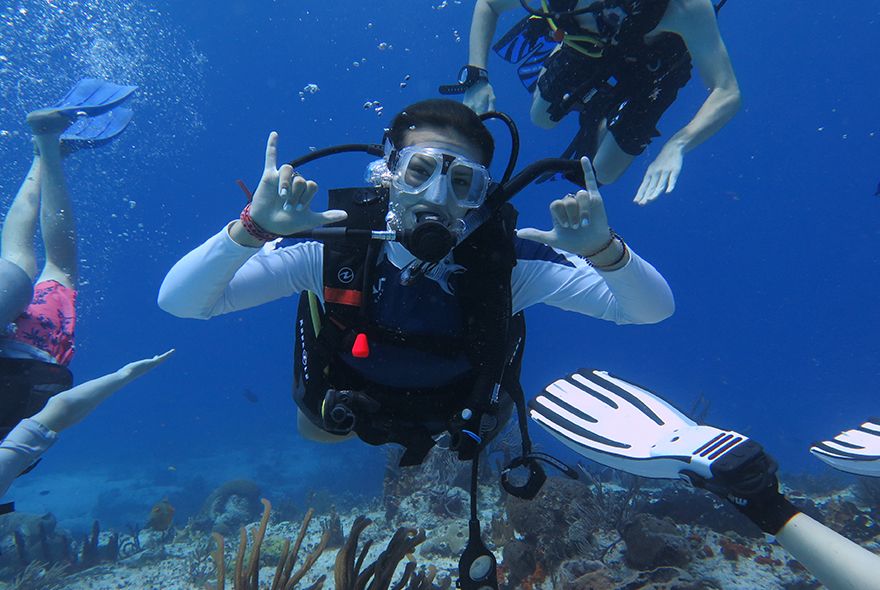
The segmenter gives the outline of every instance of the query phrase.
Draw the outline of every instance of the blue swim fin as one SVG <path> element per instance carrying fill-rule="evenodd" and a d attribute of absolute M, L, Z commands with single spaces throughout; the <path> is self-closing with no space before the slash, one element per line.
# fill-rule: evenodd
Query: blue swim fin
<path fill-rule="evenodd" d="M 84 78 L 75 84 L 63 98 L 50 109 L 57 111 L 68 117 L 88 116 L 93 117 L 108 112 L 126 101 L 137 88 L 137 86 L 120 85 L 93 78 Z"/>
<path fill-rule="evenodd" d="M 79 149 L 99 147 L 108 143 L 123 132 L 133 117 L 133 110 L 123 107 L 117 107 L 110 111 L 97 116 L 81 118 L 72 124 L 60 137 L 62 144 L 68 153 Z"/>
<path fill-rule="evenodd" d="M 520 62 L 536 50 L 547 45 L 557 45 L 549 38 L 550 28 L 545 19 L 533 16 L 529 16 L 520 21 L 493 45 L 494 52 L 507 62 L 516 64 Z"/>

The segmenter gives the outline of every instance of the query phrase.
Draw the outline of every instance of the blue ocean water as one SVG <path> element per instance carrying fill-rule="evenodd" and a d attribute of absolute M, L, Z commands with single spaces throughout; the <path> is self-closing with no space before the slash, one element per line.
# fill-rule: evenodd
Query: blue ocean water
<path fill-rule="evenodd" d="M 145 517 L 151 504 L 167 494 L 183 517 L 193 513 L 209 490 L 232 477 L 252 477 L 270 497 L 302 498 L 311 489 L 378 493 L 385 454 L 357 443 L 323 448 L 298 438 L 290 392 L 294 299 L 206 322 L 175 319 L 156 308 L 158 284 L 174 261 L 235 218 L 245 201 L 235 179 L 254 185 L 260 176 L 266 135 L 279 131 L 281 155 L 293 157 L 317 146 L 379 140 L 390 116 L 409 103 L 431 96 L 465 63 L 472 2 L 423 1 L 138 2 L 134 0 L 88 1 L 16 2 L 0 10 L 0 203 L 5 212 L 32 154 L 23 118 L 30 109 L 52 103 L 79 77 L 96 76 L 138 85 L 133 126 L 112 147 L 71 157 L 67 170 L 79 227 L 82 267 L 74 374 L 79 382 L 173 347 L 178 351 L 169 362 L 109 401 L 61 440 L 39 467 L 10 490 L 24 512 L 52 511 L 68 526 L 85 528 L 95 516 L 116 527 Z M 762 442 L 787 471 L 824 470 L 806 451 L 808 444 L 880 413 L 877 311 L 880 198 L 873 196 L 880 176 L 880 58 L 876 37 L 880 9 L 870 3 L 811 5 L 732 0 L 719 19 L 744 97 L 743 110 L 717 136 L 687 155 L 677 191 L 642 209 L 631 202 L 645 169 L 663 144 L 658 139 L 617 183 L 602 190 L 612 225 L 670 281 L 678 306 L 674 317 L 656 326 L 618 326 L 544 307 L 531 308 L 522 382 L 532 395 L 549 381 L 582 366 L 605 368 L 654 389 L 686 409 L 701 395 L 711 401 L 710 423 L 740 430 Z M 528 98 L 507 63 L 490 62 L 499 107 L 518 120 L 524 141 L 520 164 L 558 153 L 574 131 L 572 120 L 548 133 L 528 123 Z M 559 183 L 531 187 L 517 197 L 521 225 L 549 226 L 548 203 L 571 188 Z M 309 171 L 323 188 L 360 184 L 365 161 L 353 155 L 317 163 Z M 705 95 L 696 78 L 662 119 L 660 128 L 666 138 L 688 121 Z M 546 448 L 562 453 L 562 448 L 534 431 Z M 379 99 L 384 116 L 362 106 Z M 311 83 L 320 90 L 299 95 Z"/>

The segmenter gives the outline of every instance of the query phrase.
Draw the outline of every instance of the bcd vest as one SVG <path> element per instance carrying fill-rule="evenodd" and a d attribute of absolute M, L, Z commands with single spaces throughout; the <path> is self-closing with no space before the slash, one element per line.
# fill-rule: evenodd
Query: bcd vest
<path fill-rule="evenodd" d="M 300 410 L 316 425 L 323 428 L 322 407 L 328 389 L 362 392 L 377 405 L 359 409 L 353 431 L 365 442 L 375 445 L 397 443 L 407 448 L 400 465 L 419 465 L 434 444 L 434 436 L 444 431 L 466 428 L 479 431 L 479 424 L 463 424 L 458 416 L 463 408 L 471 409 L 476 422 L 492 411 L 492 391 L 496 376 L 503 372 L 502 391 L 521 395 L 519 377 L 524 335 L 524 320 L 521 313 L 511 318 L 511 273 L 516 260 L 513 242 L 516 212 L 510 204 L 504 206 L 453 251 L 454 263 L 464 268 L 455 285 L 455 298 L 461 310 L 462 335 L 430 338 L 378 325 L 370 305 L 381 247 L 381 242 L 326 241 L 323 250 L 323 309 L 314 293 L 302 292 L 297 315 L 293 396 Z M 415 349 L 438 358 L 464 351 L 471 368 L 454 381 L 434 387 L 394 387 L 366 378 L 341 357 L 350 352 L 359 334 L 368 341 Z M 330 190 L 329 208 L 346 210 L 348 218 L 339 224 L 352 229 L 385 230 L 389 191 L 382 188 Z M 460 450 L 460 458 L 470 458 Z"/>
<path fill-rule="evenodd" d="M 685 80 L 690 77 L 691 60 L 683 39 L 674 33 L 660 33 L 649 43 L 645 43 L 645 36 L 656 28 L 668 8 L 669 0 L 606 0 L 594 11 L 598 32 L 584 30 L 575 16 L 567 15 L 554 19 L 546 19 L 549 27 L 563 31 L 568 50 L 595 58 L 593 78 L 579 88 L 571 88 L 562 104 L 553 104 L 548 110 L 553 120 L 560 121 L 569 111 L 579 109 L 581 101 L 595 88 L 602 92 L 613 79 L 616 93 L 623 96 L 644 77 L 658 71 L 681 72 L 687 71 Z M 563 12 L 575 9 L 579 0 L 548 0 L 549 12 Z M 566 84 L 564 77 L 559 80 L 545 80 L 544 84 Z"/>

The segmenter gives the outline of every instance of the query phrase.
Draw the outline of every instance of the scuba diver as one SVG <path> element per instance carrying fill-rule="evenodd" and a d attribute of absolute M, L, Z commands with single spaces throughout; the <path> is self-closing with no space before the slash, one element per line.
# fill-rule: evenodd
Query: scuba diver
<path fill-rule="evenodd" d="M 405 448 L 400 465 L 418 465 L 435 445 L 449 448 L 471 462 L 474 476 L 479 453 L 507 422 L 516 406 L 523 442 L 523 456 L 517 466 L 529 469 L 529 479 L 523 487 L 508 481 L 505 488 L 521 497 L 534 497 L 545 477 L 530 451 L 519 374 L 525 336 L 522 310 L 539 302 L 620 324 L 660 322 L 674 312 L 673 296 L 664 278 L 609 227 L 589 160 L 579 162 L 587 189 L 550 203 L 553 228 L 545 232 L 534 228 L 515 230 L 516 210 L 504 200 L 486 209 L 500 189 L 517 183 L 493 184 L 489 171 L 495 140 L 476 112 L 453 100 L 431 99 L 408 106 L 394 118 L 383 145 L 368 153 L 384 156 L 367 167 L 370 188 L 330 190 L 328 211 L 312 211 L 311 204 L 318 187 L 286 165 L 277 168 L 278 133 L 269 134 L 263 176 L 241 216 L 173 265 L 158 292 L 159 307 L 178 317 L 204 319 L 301 293 L 296 326 L 294 393 L 300 434 L 315 441 L 339 442 L 356 436 L 374 446 L 393 442 Z M 464 588 L 494 588 L 495 561 L 480 540 L 476 516 L 476 478 L 472 476 L 470 541 L 460 564 Z M 352 232 L 364 230 L 376 240 L 330 239 L 333 231 Z M 287 235 L 325 237 L 325 243 L 277 240 Z M 480 211 L 488 211 L 477 224 L 472 221 Z"/>
<path fill-rule="evenodd" d="M 29 171 L 22 183 L 4 219 L 0 252 L 0 436 L 0 495 L 4 494 L 16 477 L 31 470 L 42 455 L 56 440 L 59 432 L 82 420 L 107 397 L 167 359 L 172 352 L 129 364 L 115 372 L 72 388 L 73 378 L 68 366 L 73 356 L 78 275 L 77 262 L 77 238 L 73 208 L 63 171 L 63 158 L 77 150 L 90 149 L 110 143 L 125 130 L 134 113 L 121 105 L 134 93 L 136 86 L 123 86 L 88 77 L 77 82 L 56 105 L 30 112 L 26 118 L 33 135 L 34 157 Z M 38 224 L 45 250 L 45 263 L 38 269 L 34 240 Z M 0 505 L 0 514 L 14 510 L 12 503 Z"/>
<path fill-rule="evenodd" d="M 65 156 L 77 150 L 95 148 L 113 140 L 125 129 L 132 117 L 132 111 L 121 106 L 137 87 L 118 85 L 101 80 L 86 78 L 78 82 L 56 105 L 29 113 L 26 118 L 33 135 L 34 157 L 29 171 L 22 183 L 4 219 L 0 252 L 0 387 L 3 397 L 0 407 L 0 437 L 4 437 L 22 420 L 38 412 L 51 396 L 72 387 L 73 377 L 67 367 L 73 357 L 78 272 L 76 225 L 62 165 Z M 34 240 L 38 224 L 45 250 L 45 263 L 38 269 Z"/>
<path fill-rule="evenodd" d="M 551 383 L 529 403 L 531 417 L 552 435 L 579 454 L 600 464 L 643 477 L 684 480 L 725 500 L 783 547 L 830 590 L 880 590 L 880 557 L 821 524 L 792 505 L 779 490 L 778 465 L 757 442 L 740 433 L 696 423 L 654 392 L 604 371 L 582 369 Z M 820 446 L 820 458 L 843 470 L 877 476 L 880 424 L 875 419 L 856 429 L 813 447 L 813 453 Z"/>
<path fill-rule="evenodd" d="M 529 14 L 493 47 L 504 60 L 518 64 L 519 77 L 532 96 L 531 119 L 537 126 L 548 129 L 557 125 L 569 112 L 578 112 L 580 129 L 561 157 L 573 159 L 587 154 L 592 160 L 600 184 L 613 183 L 646 148 L 653 138 L 658 136 L 657 123 L 690 78 L 693 62 L 710 93 L 692 120 L 667 141 L 646 172 L 633 201 L 642 206 L 675 189 L 685 154 L 712 136 L 734 116 L 741 102 L 737 80 L 718 28 L 715 10 L 709 0 L 542 0 L 536 9 L 526 0 L 477 0 L 472 20 L 468 64 L 461 69 L 458 84 L 444 86 L 439 90 L 445 94 L 464 93 L 464 103 L 479 113 L 494 110 L 495 97 L 487 69 L 489 48 L 501 13 L 522 6 Z M 581 179 L 565 176 L 575 183 Z"/>

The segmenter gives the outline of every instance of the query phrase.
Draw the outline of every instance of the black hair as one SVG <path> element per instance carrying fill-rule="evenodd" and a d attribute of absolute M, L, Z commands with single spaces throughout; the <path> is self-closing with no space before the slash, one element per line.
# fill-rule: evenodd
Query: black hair
<path fill-rule="evenodd" d="M 428 127 L 453 131 L 475 147 L 481 155 L 481 163 L 488 166 L 494 154 L 494 140 L 491 134 L 475 112 L 461 103 L 446 99 L 429 99 L 412 104 L 396 115 L 388 132 L 388 138 L 396 148 L 405 147 L 407 132 L 422 127 Z"/>

